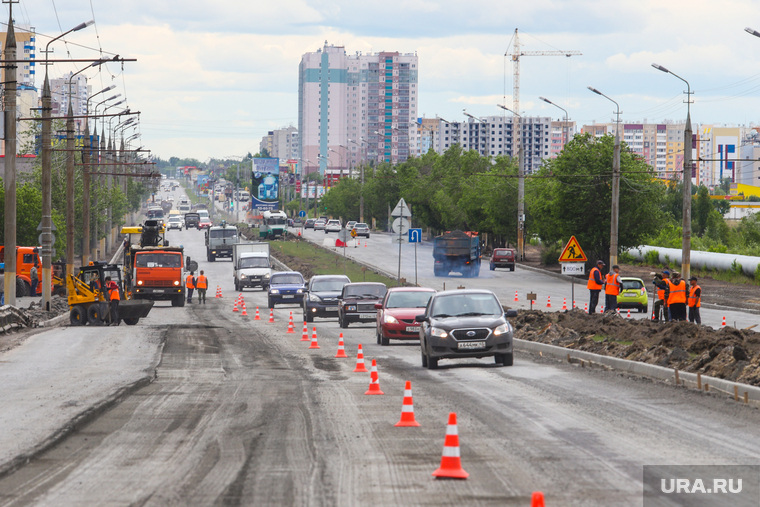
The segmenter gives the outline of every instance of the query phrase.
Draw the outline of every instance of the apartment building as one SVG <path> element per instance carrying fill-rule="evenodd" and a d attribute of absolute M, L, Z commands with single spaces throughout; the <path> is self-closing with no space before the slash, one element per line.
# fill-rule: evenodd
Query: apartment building
<path fill-rule="evenodd" d="M 50 79 L 52 117 L 65 116 L 68 114 L 69 103 L 71 104 L 74 116 L 83 116 L 87 114 L 86 105 L 87 100 L 91 93 L 91 86 L 87 84 L 87 78 L 80 74 L 73 76 L 73 72 L 70 72 L 59 78 Z M 84 122 L 84 118 L 75 118 L 75 129 L 78 136 L 83 130 Z"/>
<path fill-rule="evenodd" d="M 28 117 L 33 116 L 33 112 L 39 105 L 38 91 L 35 86 L 36 38 L 35 29 L 28 25 L 14 25 L 13 30 L 16 42 L 16 58 L 25 62 L 18 64 L 16 77 L 17 85 L 17 99 L 16 104 L 18 117 Z M 29 152 L 33 151 L 35 123 L 30 121 L 22 121 L 17 124 L 17 153 Z M 4 56 L 7 32 L 0 32 L 0 49 Z M 3 83 L 7 83 L 6 69 L 2 68 L 0 75 Z M 4 140 L 2 140 L 0 154 L 5 155 Z"/>
<path fill-rule="evenodd" d="M 292 126 L 269 131 L 267 135 L 262 137 L 259 147 L 259 152 L 262 153 L 265 149 L 270 157 L 280 158 L 281 164 L 285 164 L 289 160 L 298 159 L 299 137 L 297 129 Z"/>
<path fill-rule="evenodd" d="M 352 55 L 347 54 L 344 47 L 326 44 L 321 49 L 303 55 L 299 67 L 299 142 L 298 157 L 306 172 L 318 170 L 323 174 L 347 174 L 354 167 L 365 161 L 399 163 L 417 153 L 417 137 L 412 123 L 417 116 L 418 93 L 417 84 L 417 55 L 412 53 L 384 52 L 369 54 L 356 53 Z"/>

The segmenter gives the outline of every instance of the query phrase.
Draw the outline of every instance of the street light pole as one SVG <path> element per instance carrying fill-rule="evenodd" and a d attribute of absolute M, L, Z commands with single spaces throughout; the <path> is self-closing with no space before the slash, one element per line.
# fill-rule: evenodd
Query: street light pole
<path fill-rule="evenodd" d="M 539 99 L 562 110 L 564 113 L 564 122 L 562 131 L 563 135 L 562 143 L 563 145 L 563 150 L 565 145 L 568 141 L 569 135 L 567 134 L 568 122 L 568 113 L 566 109 L 554 103 L 548 99 L 544 97 L 539 97 Z"/>
<path fill-rule="evenodd" d="M 17 269 L 16 262 L 17 230 L 16 158 L 17 145 L 16 132 L 16 116 L 17 63 L 6 63 L 6 83 L 4 100 L 5 148 L 5 170 L 3 175 L 5 196 L 4 212 L 4 243 L 5 247 L 4 284 L 5 304 L 16 306 Z M 8 27 L 5 44 L 5 60 L 15 60 L 17 48 L 13 24 L 12 1 L 9 5 L 10 9 Z"/>
<path fill-rule="evenodd" d="M 525 185 L 524 154 L 521 146 L 522 124 L 522 116 L 518 113 L 506 107 L 505 105 L 497 104 L 497 106 L 506 111 L 511 112 L 517 119 L 516 123 L 513 120 L 513 125 L 517 125 L 516 129 L 513 128 L 513 137 L 515 141 L 516 150 L 518 154 L 518 183 L 517 238 L 517 247 L 519 260 L 524 261 L 524 234 L 525 212 Z"/>
<path fill-rule="evenodd" d="M 46 311 L 50 311 L 50 307 L 52 280 L 52 250 L 53 246 L 52 235 L 53 230 L 52 215 L 51 160 L 51 98 L 48 74 L 48 62 L 49 48 L 52 43 L 70 33 L 81 30 L 91 25 L 95 21 L 90 21 L 80 24 L 50 40 L 46 45 L 45 52 L 45 74 L 43 86 L 42 103 L 41 161 L 42 169 L 42 218 L 41 222 L 42 230 L 41 252 L 42 256 L 42 308 Z"/>
<path fill-rule="evenodd" d="M 620 185 L 620 159 L 621 155 L 620 136 L 620 129 L 621 113 L 619 105 L 617 102 L 593 87 L 588 86 L 588 89 L 594 93 L 604 97 L 615 104 L 616 108 L 616 128 L 613 158 L 612 190 L 611 207 L 610 255 L 610 269 L 617 264 L 618 256 L 619 189 Z"/>
<path fill-rule="evenodd" d="M 683 280 L 688 280 L 690 277 L 690 255 L 692 230 L 691 221 L 691 206 L 692 202 L 691 189 L 692 155 L 692 128 L 690 115 L 691 91 L 688 81 L 664 67 L 653 62 L 652 67 L 665 73 L 670 74 L 682 81 L 687 85 L 687 116 L 684 131 L 683 186 L 683 218 L 682 227 L 683 231 L 682 246 L 682 264 L 681 268 Z"/>

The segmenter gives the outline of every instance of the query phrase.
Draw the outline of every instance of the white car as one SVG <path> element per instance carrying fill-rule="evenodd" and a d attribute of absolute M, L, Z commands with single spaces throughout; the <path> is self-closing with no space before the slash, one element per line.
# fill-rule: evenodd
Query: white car
<path fill-rule="evenodd" d="M 342 228 L 342 225 L 340 221 L 341 220 L 333 219 L 327 222 L 325 226 L 325 234 L 326 234 L 330 232 L 340 232 Z"/>
<path fill-rule="evenodd" d="M 183 226 L 183 219 L 179 216 L 171 216 L 168 221 L 168 223 L 166 229 L 169 230 L 175 229 L 180 230 L 182 230 Z"/>
<path fill-rule="evenodd" d="M 319 219 L 314 222 L 314 226 L 313 227 L 315 231 L 318 230 L 325 230 L 326 224 L 326 223 L 323 219 Z"/>

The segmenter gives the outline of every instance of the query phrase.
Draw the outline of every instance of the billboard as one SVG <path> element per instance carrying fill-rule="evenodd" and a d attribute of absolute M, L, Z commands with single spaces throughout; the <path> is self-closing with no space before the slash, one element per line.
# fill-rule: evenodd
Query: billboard
<path fill-rule="evenodd" d="M 279 158 L 264 157 L 253 158 L 251 193 L 252 208 L 262 211 L 278 209 L 279 191 Z"/>

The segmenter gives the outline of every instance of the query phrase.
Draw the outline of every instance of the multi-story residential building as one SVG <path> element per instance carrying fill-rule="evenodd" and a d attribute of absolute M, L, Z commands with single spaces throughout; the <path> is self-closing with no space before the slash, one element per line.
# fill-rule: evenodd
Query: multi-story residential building
<path fill-rule="evenodd" d="M 417 153 L 415 130 L 410 124 L 417 116 L 417 55 L 394 52 L 348 55 L 343 47 L 326 44 L 322 49 L 303 55 L 299 69 L 299 158 L 307 173 L 317 169 L 322 173 L 341 173 L 365 161 L 398 163 Z"/>
<path fill-rule="evenodd" d="M 719 185 L 722 180 L 730 178 L 732 183 L 737 183 L 737 161 L 741 158 L 741 147 L 746 136 L 744 127 L 720 127 L 712 125 L 706 125 L 698 130 L 699 134 L 698 140 L 700 148 L 700 173 L 704 173 L 704 184 L 711 186 Z"/>
<path fill-rule="evenodd" d="M 274 131 L 269 131 L 267 135 L 263 136 L 260 142 L 259 147 L 259 154 L 263 154 L 265 153 L 269 155 L 273 152 L 273 143 Z"/>
<path fill-rule="evenodd" d="M 27 117 L 34 116 L 33 112 L 39 105 L 37 90 L 35 86 L 35 56 L 36 36 L 34 28 L 27 25 L 14 25 L 14 30 L 16 45 L 16 58 L 25 61 L 18 65 L 16 78 L 17 84 L 17 99 L 16 104 L 18 117 Z M 34 138 L 33 132 L 35 125 L 32 121 L 20 121 L 17 126 L 17 153 L 23 153 L 25 147 L 30 147 Z M 7 32 L 0 32 L 0 47 L 4 55 Z M 9 81 L 6 75 L 6 69 L 2 68 L 0 75 L 3 84 Z M 1 154 L 5 153 L 3 139 Z"/>
<path fill-rule="evenodd" d="M 51 97 L 52 101 L 52 110 L 51 115 L 54 117 L 67 115 L 70 102 L 72 107 L 74 116 L 82 116 L 86 115 L 86 103 L 88 98 L 91 93 L 91 87 L 87 83 L 87 79 L 81 74 L 74 76 L 71 71 L 60 78 L 55 78 L 50 80 Z M 76 133 L 79 134 L 83 131 L 84 118 L 75 118 L 75 125 Z"/>
<path fill-rule="evenodd" d="M 501 155 L 513 156 L 516 151 L 513 133 L 513 118 L 505 116 L 489 116 L 462 122 L 448 122 L 442 119 L 437 119 L 438 125 L 435 139 L 434 148 L 438 153 L 442 153 L 457 143 L 465 150 L 474 150 L 484 156 L 494 157 Z M 520 124 L 522 132 L 521 147 L 524 151 L 524 165 L 526 173 L 536 172 L 546 159 L 555 157 L 564 148 L 563 139 L 572 139 L 575 129 L 575 122 L 553 122 L 549 117 L 522 117 Z"/>
<path fill-rule="evenodd" d="M 439 118 L 419 118 L 416 123 L 416 134 L 417 156 L 423 155 L 432 149 L 433 151 L 437 151 L 436 148 L 435 141 L 438 137 L 438 129 L 441 122 Z"/>

